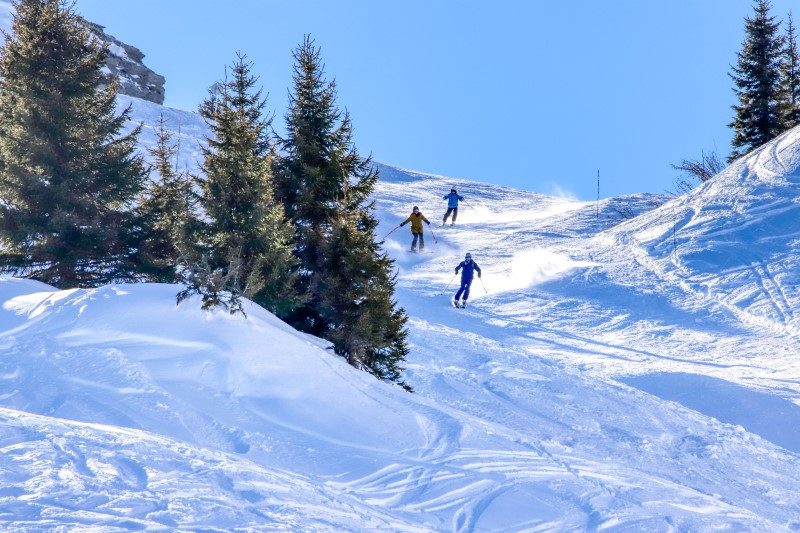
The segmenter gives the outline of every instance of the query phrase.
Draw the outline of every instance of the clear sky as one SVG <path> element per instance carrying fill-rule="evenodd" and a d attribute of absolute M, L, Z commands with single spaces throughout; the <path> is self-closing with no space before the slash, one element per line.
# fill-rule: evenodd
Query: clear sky
<path fill-rule="evenodd" d="M 276 130 L 282 133 L 291 69 L 291 51 L 308 32 L 321 47 L 328 74 L 337 79 L 340 105 L 349 109 L 354 119 L 357 146 L 362 153 L 372 153 L 376 160 L 416 170 L 497 183 L 534 191 L 563 193 L 583 199 L 594 199 L 596 172 L 601 171 L 601 197 L 638 192 L 662 192 L 670 188 L 675 174 L 669 163 L 716 148 L 724 158 L 729 151 L 733 96 L 728 72 L 743 39 L 743 17 L 753 12 L 751 0 L 565 0 L 561 1 L 461 0 L 77 0 L 78 11 L 122 40 L 141 48 L 147 65 L 167 77 L 166 105 L 193 111 L 239 50 L 248 55 L 270 96 L 269 105 L 276 114 Z M 774 13 L 783 19 L 795 1 L 773 0 Z"/>

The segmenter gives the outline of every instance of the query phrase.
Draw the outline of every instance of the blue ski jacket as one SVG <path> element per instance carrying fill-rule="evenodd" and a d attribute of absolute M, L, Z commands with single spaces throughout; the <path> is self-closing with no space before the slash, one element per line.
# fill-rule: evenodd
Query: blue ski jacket
<path fill-rule="evenodd" d="M 462 283 L 467 283 L 472 281 L 474 275 L 474 271 L 477 271 L 479 278 L 481 275 L 481 270 L 479 266 L 474 261 L 470 260 L 471 261 L 463 260 L 455 269 L 456 275 L 461 269 L 461 279 Z"/>
<path fill-rule="evenodd" d="M 464 197 L 452 192 L 442 198 L 448 200 L 448 208 L 458 208 L 458 202 L 464 200 Z"/>

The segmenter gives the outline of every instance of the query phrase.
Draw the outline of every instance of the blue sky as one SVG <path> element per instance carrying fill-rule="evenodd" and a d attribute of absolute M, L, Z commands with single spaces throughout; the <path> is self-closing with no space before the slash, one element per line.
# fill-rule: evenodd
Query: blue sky
<path fill-rule="evenodd" d="M 491 182 L 548 193 L 560 192 L 584 199 L 594 199 L 597 169 L 601 171 L 601 196 L 668 190 L 675 175 L 669 163 L 716 148 L 723 157 L 729 153 L 732 94 L 728 72 L 743 39 L 743 17 L 753 12 L 751 0 L 611 0 L 528 1 L 418 0 L 387 1 L 377 0 L 238 0 L 234 2 L 203 0 L 77 0 L 77 10 L 119 38 L 144 50 L 147 65 L 167 77 L 167 106 L 194 110 L 212 83 L 220 78 L 238 50 L 247 53 L 270 96 L 269 106 L 276 114 L 276 129 L 281 133 L 291 72 L 291 51 L 309 32 L 321 47 L 328 74 L 337 80 L 340 104 L 353 114 L 358 149 L 382 162 L 428 172 Z M 773 0 L 774 13 L 784 19 L 794 1 Z"/>

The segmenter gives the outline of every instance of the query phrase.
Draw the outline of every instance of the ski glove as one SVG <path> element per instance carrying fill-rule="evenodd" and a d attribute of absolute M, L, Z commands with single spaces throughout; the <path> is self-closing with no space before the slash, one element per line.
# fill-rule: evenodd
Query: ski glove
<path fill-rule="evenodd" d="M 426 219 L 426 223 L 429 227 L 430 225 L 430 221 L 427 221 Z"/>
<path fill-rule="evenodd" d="M 405 224 L 405 222 L 401 223 L 399 227 L 403 227 Z"/>

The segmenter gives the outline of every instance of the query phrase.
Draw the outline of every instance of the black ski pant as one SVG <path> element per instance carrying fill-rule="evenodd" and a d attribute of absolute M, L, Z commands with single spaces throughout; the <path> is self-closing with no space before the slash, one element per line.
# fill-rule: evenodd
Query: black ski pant
<path fill-rule="evenodd" d="M 456 221 L 458 212 L 458 207 L 452 208 L 448 207 L 448 208 L 443 218 L 443 224 L 446 223 L 448 219 L 452 212 L 453 217 L 452 220 L 453 224 Z"/>
<path fill-rule="evenodd" d="M 418 240 L 419 242 L 419 249 L 421 252 L 424 248 L 424 237 L 423 232 L 412 232 L 413 238 L 411 246 L 411 250 L 414 251 L 416 248 Z"/>
<path fill-rule="evenodd" d="M 456 301 L 461 298 L 463 293 L 463 300 L 465 301 L 468 299 L 470 291 L 470 287 L 473 280 L 471 279 L 467 280 L 462 278 L 460 287 L 454 298 Z"/>

